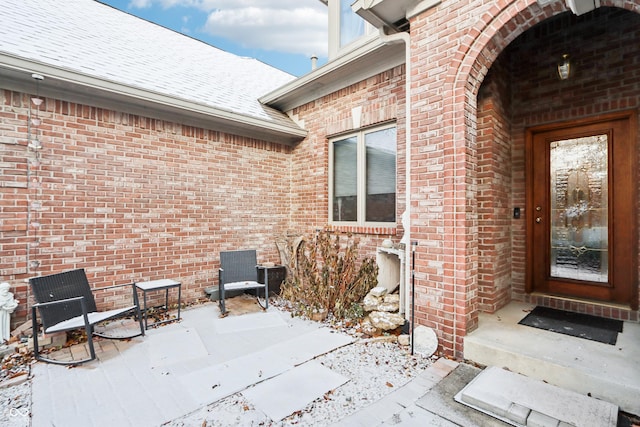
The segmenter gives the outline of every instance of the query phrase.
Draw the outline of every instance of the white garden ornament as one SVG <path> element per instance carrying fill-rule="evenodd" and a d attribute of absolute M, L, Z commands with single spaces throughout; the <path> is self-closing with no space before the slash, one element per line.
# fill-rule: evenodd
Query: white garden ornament
<path fill-rule="evenodd" d="M 13 293 L 9 292 L 10 286 L 8 282 L 0 283 L 0 344 L 1 344 L 10 339 L 10 314 L 14 311 L 17 306 L 19 301 L 13 297 Z"/>

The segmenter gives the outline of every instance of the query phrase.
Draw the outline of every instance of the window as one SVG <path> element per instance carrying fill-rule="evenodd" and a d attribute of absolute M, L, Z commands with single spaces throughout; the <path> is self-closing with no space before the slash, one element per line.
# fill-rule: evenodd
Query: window
<path fill-rule="evenodd" d="M 394 125 L 380 128 L 363 130 L 331 141 L 330 147 L 331 167 L 330 174 L 331 220 L 335 223 L 363 224 L 396 223 L 396 129 Z"/>
<path fill-rule="evenodd" d="M 342 54 L 354 49 L 370 40 L 377 35 L 375 28 L 352 10 L 351 4 L 355 0 L 329 0 L 328 4 L 329 8 L 329 60 L 333 59 Z"/>
<path fill-rule="evenodd" d="M 352 0 L 340 0 L 340 49 L 357 39 L 365 35 L 365 23 L 364 19 L 354 13 L 351 7 Z"/>

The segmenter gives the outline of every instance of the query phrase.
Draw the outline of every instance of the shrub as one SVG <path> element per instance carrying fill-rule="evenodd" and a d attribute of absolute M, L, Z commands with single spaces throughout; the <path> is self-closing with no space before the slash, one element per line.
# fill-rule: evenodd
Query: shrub
<path fill-rule="evenodd" d="M 377 283 L 378 268 L 373 258 L 365 258 L 358 264 L 358 240 L 348 236 L 344 246 L 339 235 L 332 237 L 329 232 L 320 232 L 309 243 L 305 240 L 298 242 L 300 246 L 296 252 L 298 257 L 282 287 L 282 297 L 291 303 L 295 313 L 311 317 L 316 313 L 332 314 L 339 319 L 361 317 L 363 313 L 359 303 L 364 297 Z"/>

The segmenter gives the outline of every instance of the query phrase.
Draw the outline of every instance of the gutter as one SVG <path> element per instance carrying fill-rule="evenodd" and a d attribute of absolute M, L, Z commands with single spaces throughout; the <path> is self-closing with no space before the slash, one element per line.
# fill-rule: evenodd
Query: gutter
<path fill-rule="evenodd" d="M 0 79 L 3 88 L 23 91 L 28 93 L 34 89 L 31 73 L 37 73 L 47 77 L 40 87 L 41 95 L 69 101 L 127 112 L 153 118 L 171 121 L 218 131 L 291 145 L 305 138 L 307 133 L 282 113 L 270 107 L 262 106 L 267 116 L 273 115 L 274 120 L 270 120 L 226 110 L 168 95 L 131 86 L 21 58 L 6 54 L 0 54 Z"/>
<path fill-rule="evenodd" d="M 384 28 L 380 28 L 380 40 L 385 44 L 390 44 L 405 43 L 405 212 L 407 219 L 407 226 L 404 230 L 403 240 L 405 241 L 405 298 L 405 317 L 407 314 L 407 304 L 410 299 L 406 298 L 406 294 L 408 289 L 408 278 L 411 277 L 411 262 L 409 258 L 413 248 L 411 240 L 411 134 L 411 99 L 410 95 L 411 91 L 411 58 L 410 35 L 405 32 L 396 33 L 389 35 L 384 32 Z"/>

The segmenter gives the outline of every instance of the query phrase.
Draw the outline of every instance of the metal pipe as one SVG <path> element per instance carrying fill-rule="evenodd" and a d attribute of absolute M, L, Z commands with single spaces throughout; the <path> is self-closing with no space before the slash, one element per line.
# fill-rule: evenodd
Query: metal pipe
<path fill-rule="evenodd" d="M 411 355 L 414 355 L 414 346 L 415 316 L 415 255 L 416 249 L 418 242 L 414 240 L 411 244 L 412 251 L 411 282 L 411 338 Z"/>

